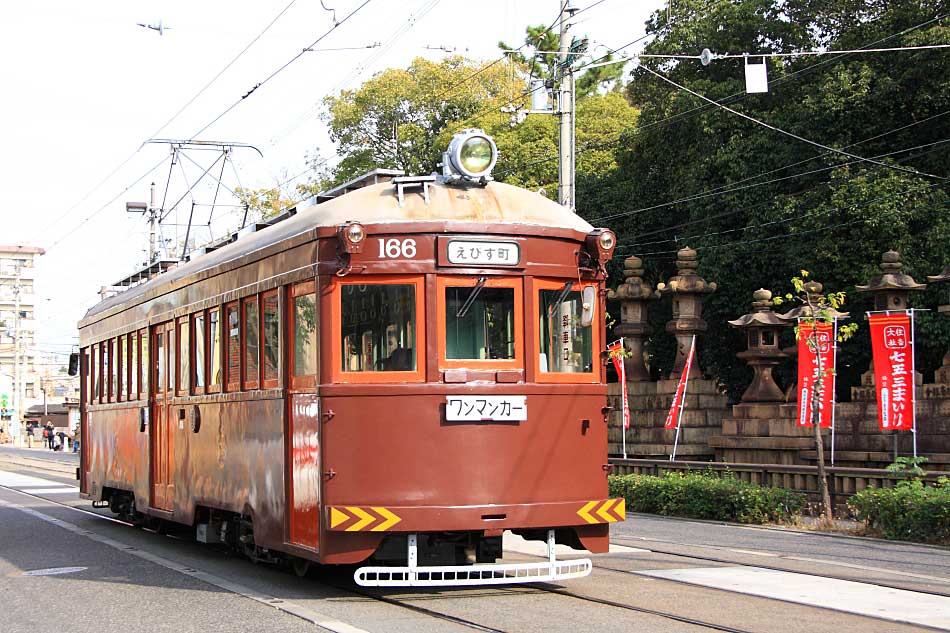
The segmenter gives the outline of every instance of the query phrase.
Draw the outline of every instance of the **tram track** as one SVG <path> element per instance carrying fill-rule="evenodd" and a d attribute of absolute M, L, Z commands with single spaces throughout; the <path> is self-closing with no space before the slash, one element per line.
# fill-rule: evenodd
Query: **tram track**
<path fill-rule="evenodd" d="M 646 551 L 651 553 L 720 564 L 759 568 L 767 570 L 801 574 L 835 580 L 854 582 L 889 589 L 893 589 L 943 597 L 950 597 L 950 591 L 939 591 L 915 588 L 911 589 L 904 585 L 864 579 L 859 580 L 845 575 L 814 571 L 802 571 L 789 565 L 784 566 L 757 562 L 753 564 L 746 561 L 713 556 L 686 553 L 649 547 L 642 547 L 642 542 L 630 540 L 626 542 L 617 542 L 617 544 L 629 546 L 635 541 Z M 870 571 L 900 575 L 910 578 L 938 583 L 950 583 L 950 579 L 885 569 L 849 565 L 833 561 L 787 557 L 781 554 L 774 554 L 770 552 L 754 553 L 750 551 L 749 555 L 776 559 L 799 563 L 818 563 L 841 566 L 858 571 Z M 597 564 L 595 568 L 633 575 L 640 575 L 638 572 Z M 730 551 L 726 548 L 707 545 L 693 545 L 670 542 L 670 544 L 688 547 L 702 547 L 719 550 Z"/>
<path fill-rule="evenodd" d="M 527 585 L 522 588 L 524 594 L 550 594 L 565 598 L 660 618 L 706 629 L 731 633 L 754 633 L 748 630 L 686 616 L 675 613 L 588 595 L 557 587 L 540 585 Z M 411 603 L 412 598 L 403 599 L 316 578 L 312 578 L 321 585 L 335 590 L 346 596 L 352 596 L 379 602 L 424 616 L 473 630 L 491 633 L 509 633 L 509 631 L 445 612 Z M 308 609 L 289 600 L 273 597 L 261 597 L 260 592 L 236 591 L 231 587 L 224 588 L 297 616 L 327 630 L 348 633 L 359 630 L 350 626 L 339 627 L 311 615 Z M 645 550 L 651 553 L 720 564 L 745 566 L 796 573 L 806 573 L 785 567 L 773 565 L 755 565 L 726 558 L 650 548 Z M 2 489 L 98 519 L 130 527 L 138 527 L 126 521 L 60 501 L 5 485 L 0 485 Z M 627 576 L 643 576 L 638 572 L 597 563 L 596 570 Z M 187 564 L 177 564 L 177 571 L 206 581 L 208 575 Z M 880 582 L 859 581 L 868 584 L 887 588 L 908 590 L 905 587 Z M 836 575 L 806 572 L 810 575 L 831 579 L 857 581 Z M 168 538 L 174 537 L 162 531 L 142 528 L 147 532 Z M 913 590 L 919 593 L 941 596 L 948 595 L 940 592 Z M 90 530 L 82 529 L 82 534 L 92 534 Z M 123 547 L 126 551 L 139 549 L 134 547 Z"/>

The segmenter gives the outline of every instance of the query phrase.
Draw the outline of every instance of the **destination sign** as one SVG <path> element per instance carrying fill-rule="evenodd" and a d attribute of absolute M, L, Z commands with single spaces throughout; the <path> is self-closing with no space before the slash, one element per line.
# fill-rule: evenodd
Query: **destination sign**
<path fill-rule="evenodd" d="M 446 255 L 449 263 L 459 265 L 515 266 L 520 263 L 520 247 L 518 243 L 513 241 L 482 241 L 450 240 L 447 245 Z"/>
<path fill-rule="evenodd" d="M 527 421 L 527 415 L 526 396 L 510 396 L 459 395 L 461 396 L 446 396 L 446 421 Z"/>

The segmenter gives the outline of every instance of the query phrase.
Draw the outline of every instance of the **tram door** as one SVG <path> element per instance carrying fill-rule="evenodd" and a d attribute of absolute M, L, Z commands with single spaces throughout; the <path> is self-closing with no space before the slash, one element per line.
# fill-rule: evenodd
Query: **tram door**
<path fill-rule="evenodd" d="M 152 507 L 168 511 L 173 510 L 172 447 L 173 431 L 169 417 L 168 401 L 174 394 L 174 371 L 174 321 L 158 325 L 153 330 L 152 351 L 152 386 L 154 395 L 151 413 L 152 426 L 151 431 L 151 447 Z"/>
<path fill-rule="evenodd" d="M 316 392 L 319 314 L 314 281 L 292 285 L 288 294 L 287 310 L 290 335 L 286 337 L 288 347 L 286 357 L 289 361 L 288 420 L 287 436 L 288 440 L 289 490 L 288 519 L 290 543 L 316 550 L 319 542 L 321 469 L 320 465 L 319 402 Z"/>

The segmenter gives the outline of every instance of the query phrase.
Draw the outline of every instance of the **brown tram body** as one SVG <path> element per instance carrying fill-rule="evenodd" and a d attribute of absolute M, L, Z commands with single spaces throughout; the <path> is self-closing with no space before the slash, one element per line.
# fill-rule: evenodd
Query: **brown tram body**
<path fill-rule="evenodd" d="M 427 182 L 425 192 L 406 191 L 401 200 L 391 182 L 363 187 L 242 237 L 97 305 L 80 323 L 82 392 L 81 495 L 135 522 L 165 520 L 198 527 L 199 540 L 230 543 L 256 559 L 311 561 L 328 564 L 405 561 L 407 538 L 420 562 L 492 562 L 499 557 L 502 530 L 598 552 L 608 551 L 608 523 L 623 519 L 622 501 L 608 499 L 606 477 L 604 273 L 588 223 L 542 196 L 498 182 L 467 188 Z M 356 246 L 343 233 L 354 222 L 362 226 L 366 237 Z M 593 325 L 583 329 L 577 310 L 593 310 Z M 479 314 L 470 317 L 463 306 L 468 297 Z M 565 344 L 562 360 L 555 360 L 557 344 Z M 478 254 L 473 265 L 458 258 Z"/>

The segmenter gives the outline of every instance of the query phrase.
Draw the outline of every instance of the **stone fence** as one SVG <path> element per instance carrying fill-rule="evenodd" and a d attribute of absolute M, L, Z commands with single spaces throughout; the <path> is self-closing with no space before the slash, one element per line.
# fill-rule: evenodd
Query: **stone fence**
<path fill-rule="evenodd" d="M 703 295 L 716 291 L 716 285 L 699 277 L 697 252 L 686 247 L 678 252 L 678 274 L 655 290 L 643 280 L 642 260 L 633 256 L 624 262 L 624 282 L 609 296 L 621 302 L 621 323 L 614 329 L 623 339 L 628 356 L 624 359 L 632 424 L 626 431 L 626 452 L 624 456 L 620 384 L 608 385 L 609 405 L 613 407 L 607 429 L 610 456 L 668 460 L 676 431 L 663 427 L 694 335 L 701 337 L 708 327 L 701 317 Z M 796 354 L 796 350 L 779 348 L 779 333 L 803 316 L 803 307 L 782 314 L 774 313 L 770 292 L 762 289 L 753 294 L 752 311 L 729 324 L 748 333 L 748 349 L 736 355 L 752 367 L 755 376 L 737 404 L 730 406 L 716 378 L 703 378 L 697 363 L 691 367 L 676 457 L 689 460 L 796 466 L 811 466 L 817 459 L 812 428 L 797 426 L 796 388 L 781 390 L 772 377 L 773 368 Z M 912 451 L 912 433 L 879 430 L 873 368 L 863 374 L 860 386 L 851 389 L 852 401 L 835 405 L 834 465 L 849 468 L 882 468 L 893 461 L 895 453 L 907 457 Z M 920 373 L 915 376 L 916 394 L 917 451 L 928 459 L 926 469 L 950 471 L 950 351 L 932 383 L 924 384 Z M 677 338 L 677 354 L 670 379 L 651 381 L 644 362 L 643 344 L 651 329 L 647 321 L 647 303 L 666 293 L 672 297 L 673 319 L 665 329 Z M 903 272 L 899 254 L 891 250 L 883 255 L 881 274 L 857 289 L 874 297 L 875 309 L 905 310 L 909 294 L 927 288 Z M 928 277 L 929 284 L 950 282 L 950 265 L 940 275 Z M 830 431 L 824 430 L 826 462 L 830 452 Z M 808 291 L 821 294 L 821 284 L 813 283 Z M 949 305 L 940 307 L 941 313 L 950 314 Z"/>

